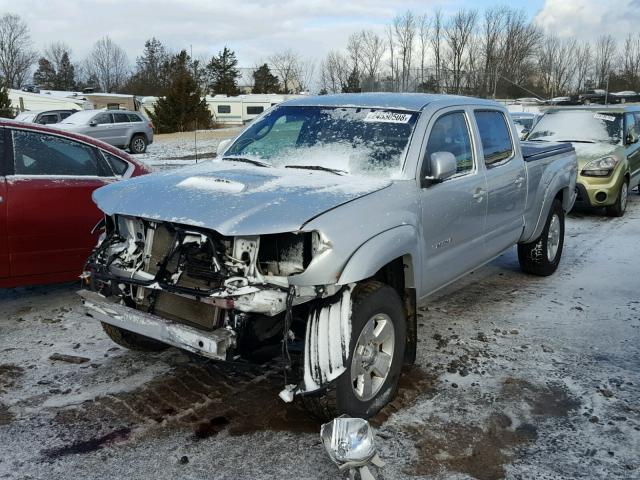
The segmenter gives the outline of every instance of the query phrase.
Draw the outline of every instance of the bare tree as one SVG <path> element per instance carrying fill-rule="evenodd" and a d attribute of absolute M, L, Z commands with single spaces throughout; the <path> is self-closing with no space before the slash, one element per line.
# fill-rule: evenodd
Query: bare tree
<path fill-rule="evenodd" d="M 613 70 L 616 51 L 616 43 L 614 38 L 610 35 L 602 35 L 596 41 L 594 58 L 596 81 L 599 87 L 606 87 L 609 77 Z"/>
<path fill-rule="evenodd" d="M 401 83 L 401 91 L 406 91 L 409 86 L 411 71 L 414 42 L 416 31 L 416 19 L 414 15 L 411 11 L 407 11 L 402 15 L 396 16 L 393 21 L 393 27 L 399 54 L 401 65 L 400 77 Z"/>
<path fill-rule="evenodd" d="M 397 70 L 395 62 L 395 51 L 394 34 L 393 30 L 391 26 L 387 26 L 386 30 L 387 40 L 389 48 L 389 54 L 390 52 L 389 61 L 390 69 L 392 85 L 392 90 L 396 92 L 397 86 Z"/>
<path fill-rule="evenodd" d="M 435 12 L 432 20 L 431 29 L 431 44 L 434 60 L 435 80 L 439 90 L 441 88 L 441 84 L 442 78 L 441 74 L 442 60 L 442 50 L 444 31 L 444 22 L 442 10 L 438 8 Z"/>
<path fill-rule="evenodd" d="M 548 35 L 544 39 L 541 45 L 538 57 L 538 70 L 542 81 L 542 85 L 544 92 L 547 96 L 552 97 L 563 94 L 570 93 L 571 89 L 571 83 L 575 77 L 577 65 L 576 62 L 576 52 L 577 44 L 575 39 L 560 39 L 554 35 Z"/>
<path fill-rule="evenodd" d="M 417 17 L 418 33 L 419 46 L 420 64 L 420 72 L 419 77 L 421 86 L 424 86 L 425 80 L 425 62 L 428 48 L 429 38 L 429 20 L 427 14 L 423 14 Z"/>
<path fill-rule="evenodd" d="M 274 54 L 269 57 L 269 63 L 273 66 L 273 70 L 280 79 L 283 89 L 283 93 L 297 93 L 309 89 L 315 68 L 315 66 L 311 61 L 306 61 L 296 52 L 290 49 L 285 50 Z"/>
<path fill-rule="evenodd" d="M 332 50 L 327 55 L 320 65 L 320 79 L 322 88 L 331 93 L 338 93 L 347 82 L 349 71 L 347 58 L 338 51 Z"/>
<path fill-rule="evenodd" d="M 629 33 L 625 39 L 624 46 L 622 50 L 620 62 L 621 66 L 621 74 L 628 88 L 633 90 L 637 90 L 640 71 L 640 35 Z"/>
<path fill-rule="evenodd" d="M 373 88 L 377 76 L 380 70 L 380 65 L 386 49 L 383 39 L 373 31 L 369 30 L 366 30 L 362 32 L 363 43 L 362 50 L 362 67 L 365 78 L 369 84 L 369 89 Z"/>
<path fill-rule="evenodd" d="M 505 7 L 489 8 L 485 11 L 481 28 L 481 43 L 483 62 L 484 78 L 482 82 L 482 94 L 487 95 L 490 93 L 495 97 L 499 75 L 501 60 L 501 50 L 504 33 L 506 25 L 506 17 L 508 13 Z"/>
<path fill-rule="evenodd" d="M 351 34 L 348 40 L 347 45 L 347 51 L 349 55 L 349 59 L 351 63 L 351 69 L 360 72 L 361 68 L 364 44 L 363 32 L 356 32 Z"/>
<path fill-rule="evenodd" d="M 18 15 L 12 14 L 4 14 L 0 19 L 0 74 L 5 85 L 9 87 L 18 88 L 23 85 L 27 77 L 32 66 L 35 62 L 37 58 L 37 53 L 32 48 L 32 42 L 27 24 Z"/>
<path fill-rule="evenodd" d="M 476 26 L 477 14 L 476 10 L 463 10 L 457 12 L 450 20 L 444 31 L 444 37 L 449 48 L 447 66 L 452 75 L 450 85 L 453 93 L 461 93 L 462 79 L 464 74 L 465 60 L 465 53 L 474 32 Z"/>
<path fill-rule="evenodd" d="M 49 60 L 56 71 L 60 70 L 61 65 L 63 61 L 63 58 L 66 52 L 67 57 L 71 58 L 71 49 L 68 45 L 63 42 L 54 42 L 44 49 L 44 57 Z"/>
<path fill-rule="evenodd" d="M 97 79 L 103 92 L 113 92 L 123 86 L 127 78 L 129 71 L 129 66 L 127 56 L 124 50 L 116 44 L 107 35 L 95 43 L 86 61 L 88 75 Z"/>
<path fill-rule="evenodd" d="M 585 42 L 578 46 L 576 50 L 576 69 L 575 88 L 576 92 L 580 92 L 585 88 L 591 74 L 592 66 L 592 61 L 591 46 L 589 42 Z"/>

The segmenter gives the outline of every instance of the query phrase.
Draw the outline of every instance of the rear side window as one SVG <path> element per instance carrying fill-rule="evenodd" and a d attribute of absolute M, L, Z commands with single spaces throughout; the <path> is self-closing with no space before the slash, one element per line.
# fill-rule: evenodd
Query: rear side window
<path fill-rule="evenodd" d="M 121 176 L 125 174 L 129 168 L 129 164 L 123 160 L 107 152 L 102 151 L 103 156 L 105 157 L 112 169 L 117 175 Z"/>
<path fill-rule="evenodd" d="M 478 127 L 485 160 L 485 164 L 489 167 L 495 166 L 511 157 L 513 153 L 513 146 L 508 126 L 504 116 L 501 112 L 495 111 L 475 111 L 474 114 Z"/>
<path fill-rule="evenodd" d="M 60 114 L 60 118 L 61 120 L 65 119 L 71 115 L 72 113 L 76 113 L 74 112 L 61 112 Z"/>
<path fill-rule="evenodd" d="M 113 115 L 115 124 L 116 123 L 128 123 L 130 122 L 128 114 L 124 113 L 114 113 Z"/>
<path fill-rule="evenodd" d="M 436 120 L 431 130 L 427 146 L 426 154 L 424 165 L 428 170 L 429 160 L 432 154 L 438 152 L 449 152 L 453 154 L 457 162 L 457 173 L 463 173 L 470 172 L 473 168 L 473 157 L 472 148 L 468 126 L 464 112 L 451 112 L 443 115 Z M 425 169 L 423 177 L 429 173 Z"/>
<path fill-rule="evenodd" d="M 131 113 L 127 114 L 130 122 L 141 122 L 143 121 L 141 117 L 139 115 Z"/>
<path fill-rule="evenodd" d="M 78 142 L 55 136 L 34 132 L 13 130 L 12 134 L 15 166 L 15 174 L 22 175 L 43 175 L 94 176 L 111 176 L 103 164 L 99 162 L 93 148 Z"/>
<path fill-rule="evenodd" d="M 231 109 L 230 105 L 218 105 L 217 108 L 217 112 L 223 114 L 227 114 L 231 113 Z"/>
<path fill-rule="evenodd" d="M 43 115 L 38 119 L 37 123 L 45 125 L 52 124 L 54 124 L 58 122 L 58 115 L 56 114 L 45 114 L 47 115 Z"/>

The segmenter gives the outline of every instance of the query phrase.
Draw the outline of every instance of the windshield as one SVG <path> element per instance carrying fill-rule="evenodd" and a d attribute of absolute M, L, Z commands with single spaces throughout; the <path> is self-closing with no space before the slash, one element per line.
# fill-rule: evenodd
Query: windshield
<path fill-rule="evenodd" d="M 223 158 L 228 159 L 235 157 L 258 161 L 274 167 L 317 167 L 355 174 L 379 176 L 389 176 L 401 172 L 407 146 L 418 116 L 416 112 L 399 111 L 353 107 L 283 106 L 274 109 L 249 127 L 226 151 Z"/>
<path fill-rule="evenodd" d="M 621 143 L 623 115 L 617 112 L 589 110 L 560 110 L 548 112 L 540 118 L 528 136 L 527 140 L 562 141 L 569 141 L 593 143 L 606 143 L 617 144 Z"/>
<path fill-rule="evenodd" d="M 517 125 L 521 126 L 521 127 L 529 129 L 533 124 L 533 118 L 525 117 L 515 117 L 517 118 L 513 118 L 513 122 Z"/>

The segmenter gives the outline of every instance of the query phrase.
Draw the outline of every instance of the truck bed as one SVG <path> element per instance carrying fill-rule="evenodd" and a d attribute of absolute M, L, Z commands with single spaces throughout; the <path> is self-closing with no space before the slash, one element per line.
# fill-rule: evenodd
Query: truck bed
<path fill-rule="evenodd" d="M 574 150 L 572 145 L 568 143 L 540 142 L 535 141 L 524 141 L 520 143 L 523 156 L 525 162 L 529 162 L 536 161 L 557 155 L 569 153 Z"/>

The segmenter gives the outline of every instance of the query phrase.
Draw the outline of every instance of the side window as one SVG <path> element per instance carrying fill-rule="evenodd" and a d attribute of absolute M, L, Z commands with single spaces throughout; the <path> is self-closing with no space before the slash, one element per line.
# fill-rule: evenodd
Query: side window
<path fill-rule="evenodd" d="M 625 113 L 625 139 L 628 134 L 633 131 L 637 136 L 638 132 L 637 117 L 632 113 Z"/>
<path fill-rule="evenodd" d="M 62 112 L 58 115 L 60 115 L 60 120 L 63 120 L 70 116 L 70 115 L 75 112 Z"/>
<path fill-rule="evenodd" d="M 52 124 L 54 124 L 58 122 L 58 118 L 57 114 L 45 114 L 47 115 L 43 115 L 39 118 L 37 123 L 45 125 Z"/>
<path fill-rule="evenodd" d="M 247 115 L 256 115 L 260 114 L 264 111 L 264 107 L 262 106 L 248 106 L 246 107 Z"/>
<path fill-rule="evenodd" d="M 224 114 L 230 114 L 231 112 L 231 106 L 229 105 L 218 105 L 217 108 L 217 113 Z"/>
<path fill-rule="evenodd" d="M 105 176 L 110 175 L 98 161 L 93 148 L 75 141 L 51 135 L 17 130 L 13 130 L 12 134 L 15 166 L 15 175 L 58 175 L 81 176 Z"/>
<path fill-rule="evenodd" d="M 8 175 L 9 171 L 9 165 L 7 165 L 7 158 L 5 150 L 5 129 L 0 126 L 0 176 Z"/>
<path fill-rule="evenodd" d="M 130 122 L 128 114 L 124 113 L 115 113 L 111 115 L 113 115 L 115 124 L 116 123 L 128 123 Z"/>
<path fill-rule="evenodd" d="M 109 164 L 112 169 L 117 175 L 121 176 L 125 174 L 129 168 L 129 164 L 123 160 L 105 151 L 101 151 L 101 152 Z"/>
<path fill-rule="evenodd" d="M 98 124 L 108 124 L 112 123 L 112 117 L 110 113 L 102 113 L 93 118 L 93 120 Z"/>
<path fill-rule="evenodd" d="M 489 167 L 493 166 L 511 157 L 513 153 L 513 146 L 508 125 L 503 114 L 497 111 L 490 111 L 475 111 L 474 114 L 478 126 L 484 157 L 485 164 Z"/>
<path fill-rule="evenodd" d="M 141 117 L 136 114 L 135 114 L 129 113 L 131 114 L 127 114 L 129 119 L 128 121 L 131 122 L 141 122 L 143 121 Z"/>
<path fill-rule="evenodd" d="M 427 146 L 425 158 L 423 164 L 423 176 L 428 174 L 429 157 L 436 152 L 449 152 L 453 154 L 457 161 L 457 173 L 469 173 L 473 168 L 473 151 L 470 138 L 469 129 L 464 112 L 451 112 L 443 115 L 436 120 L 431 130 Z"/>

